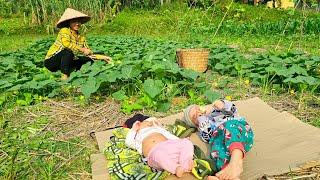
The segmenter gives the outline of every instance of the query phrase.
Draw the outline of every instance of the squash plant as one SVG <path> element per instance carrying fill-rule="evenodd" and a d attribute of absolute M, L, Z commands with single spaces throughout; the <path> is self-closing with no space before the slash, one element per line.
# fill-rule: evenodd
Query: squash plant
<path fill-rule="evenodd" d="M 179 42 L 127 37 L 96 36 L 89 38 L 90 46 L 95 51 L 113 56 L 113 62 L 108 64 L 102 61 L 97 61 L 91 65 L 85 64 L 78 72 L 73 72 L 67 81 L 61 82 L 59 78 L 60 72 L 52 73 L 43 67 L 43 59 L 47 50 L 53 41 L 49 39 L 40 40 L 26 49 L 14 52 L 6 52 L 0 53 L 0 106 L 5 106 L 8 102 L 25 106 L 59 95 L 68 96 L 80 95 L 88 101 L 93 93 L 105 96 L 110 96 L 122 102 L 122 110 L 127 113 L 144 108 L 148 108 L 160 111 L 166 111 L 170 108 L 172 98 L 179 96 L 189 97 L 190 103 L 204 103 L 206 98 L 210 102 L 221 96 L 213 90 L 211 85 L 207 83 L 203 74 L 181 68 L 177 65 L 175 53 L 177 48 L 184 48 L 203 47 L 211 49 L 209 60 L 209 68 L 223 75 L 239 77 L 240 82 L 244 79 L 250 80 L 255 85 L 261 86 L 267 89 L 274 86 L 301 91 L 319 92 L 320 70 L 319 72 L 320 57 L 296 52 L 290 52 L 279 54 L 260 54 L 247 59 L 234 49 L 222 45 L 206 44 L 198 42 Z"/>

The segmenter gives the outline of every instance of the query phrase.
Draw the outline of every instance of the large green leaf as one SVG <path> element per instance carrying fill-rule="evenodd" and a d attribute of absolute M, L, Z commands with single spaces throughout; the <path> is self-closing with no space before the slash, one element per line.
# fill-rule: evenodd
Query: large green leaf
<path fill-rule="evenodd" d="M 169 102 L 161 102 L 157 104 L 157 111 L 162 112 L 166 112 L 170 109 L 171 105 Z"/>
<path fill-rule="evenodd" d="M 295 73 L 301 75 L 308 76 L 308 74 L 306 70 L 306 69 L 303 68 L 296 64 L 295 64 L 289 68 L 288 71 L 293 74 Z"/>
<path fill-rule="evenodd" d="M 20 90 L 23 86 L 23 84 L 18 84 L 8 89 L 7 91 L 13 91 Z"/>
<path fill-rule="evenodd" d="M 222 63 L 217 63 L 214 68 L 218 70 L 224 70 L 225 69 L 225 65 L 221 64 Z"/>
<path fill-rule="evenodd" d="M 31 81 L 30 81 L 24 84 L 24 87 L 32 89 L 38 89 L 38 82 L 33 80 Z"/>
<path fill-rule="evenodd" d="M 91 67 L 90 63 L 87 63 L 83 65 L 82 66 L 80 70 L 80 72 L 84 74 L 90 71 L 90 65 Z"/>
<path fill-rule="evenodd" d="M 267 65 L 272 64 L 270 63 L 272 62 L 267 59 L 262 59 L 264 60 L 259 60 L 255 63 L 259 65 L 265 65 L 263 66 Z"/>
<path fill-rule="evenodd" d="M 272 73 L 276 73 L 277 69 L 277 68 L 272 65 L 269 66 L 264 69 L 268 72 L 274 74 Z"/>
<path fill-rule="evenodd" d="M 206 91 L 205 91 L 204 95 L 207 99 L 209 102 L 213 102 L 221 97 L 221 94 L 219 92 L 211 91 L 213 90 L 208 90 Z"/>
<path fill-rule="evenodd" d="M 296 78 L 298 82 L 303 82 L 307 84 L 308 85 L 312 85 L 310 86 L 315 85 L 319 85 L 319 80 L 310 76 L 297 76 Z"/>
<path fill-rule="evenodd" d="M 100 85 L 101 84 L 97 84 L 96 81 L 97 80 L 93 77 L 89 77 L 87 81 L 83 84 L 82 83 L 81 90 L 81 91 L 86 98 L 89 99 L 92 93 L 95 93 L 98 89 Z"/>
<path fill-rule="evenodd" d="M 117 100 L 121 101 L 127 98 L 127 97 L 124 91 L 122 90 L 120 90 L 112 94 L 112 97 Z"/>
<path fill-rule="evenodd" d="M 0 81 L 0 89 L 5 88 L 11 87 L 13 84 L 7 81 L 1 80 Z"/>
<path fill-rule="evenodd" d="M 161 64 L 157 63 L 153 65 L 152 65 L 150 70 L 149 71 L 153 72 L 157 71 L 161 70 L 159 71 L 164 71 L 166 68 L 165 64 Z"/>
<path fill-rule="evenodd" d="M 295 83 L 299 83 L 299 81 L 296 78 L 289 77 L 289 78 L 284 79 L 284 81 L 283 81 L 284 83 L 294 83 L 295 84 Z M 301 82 L 301 81 L 300 82 Z"/>
<path fill-rule="evenodd" d="M 90 72 L 91 71 L 88 75 L 89 76 L 93 76 L 91 77 L 95 76 L 101 72 L 103 68 L 104 63 L 103 61 L 100 61 L 93 63 L 90 68 Z"/>
<path fill-rule="evenodd" d="M 54 86 L 57 84 L 56 81 L 55 81 L 51 79 L 49 79 L 42 81 L 38 82 L 38 87 L 37 88 L 39 89 L 44 88 L 49 85 Z"/>
<path fill-rule="evenodd" d="M 78 78 L 72 81 L 72 85 L 75 86 L 79 87 L 80 86 L 86 82 L 85 78 Z"/>
<path fill-rule="evenodd" d="M 201 74 L 197 72 L 189 69 L 185 69 L 182 71 L 180 71 L 180 74 L 184 77 L 190 79 L 192 79 L 194 82 L 200 75 Z"/>
<path fill-rule="evenodd" d="M 161 93 L 162 90 L 164 86 L 163 82 L 160 80 L 147 79 L 143 84 L 143 88 L 146 93 L 152 98 L 154 98 Z"/>
<path fill-rule="evenodd" d="M 291 75 L 289 71 L 288 71 L 286 67 L 282 67 L 280 69 L 279 67 L 276 71 L 276 74 L 280 76 L 289 77 L 287 76 Z"/>
<path fill-rule="evenodd" d="M 165 71 L 170 72 L 174 74 L 178 73 L 180 70 L 180 69 L 177 63 L 171 62 L 170 61 L 167 61 L 163 62 L 165 65 L 167 70 Z"/>
<path fill-rule="evenodd" d="M 122 73 L 116 70 L 112 71 L 109 71 L 111 72 L 107 71 L 103 72 L 96 76 L 96 79 L 97 81 L 102 83 L 103 82 L 108 82 L 112 83 L 117 81 L 117 79 L 120 79 L 124 76 L 121 74 Z"/>
<path fill-rule="evenodd" d="M 58 88 L 53 90 L 48 94 L 49 99 L 50 98 L 54 97 L 58 95 L 60 95 L 58 94 L 62 91 L 60 90 L 62 89 Z"/>
<path fill-rule="evenodd" d="M 281 63 L 283 61 L 282 58 L 280 58 L 276 56 L 270 56 L 270 60 L 276 63 Z"/>
<path fill-rule="evenodd" d="M 121 72 L 123 76 L 123 78 L 127 79 L 136 78 L 141 72 L 141 70 L 136 66 L 131 65 L 129 66 L 124 66 L 121 70 Z"/>

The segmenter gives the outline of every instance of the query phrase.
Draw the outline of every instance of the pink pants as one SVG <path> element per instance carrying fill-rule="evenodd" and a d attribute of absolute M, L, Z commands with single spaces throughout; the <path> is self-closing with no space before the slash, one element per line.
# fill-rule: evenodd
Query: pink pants
<path fill-rule="evenodd" d="M 175 174 L 177 166 L 181 166 L 183 169 L 188 170 L 189 168 L 189 162 L 192 161 L 194 152 L 194 148 L 192 142 L 188 139 L 184 138 L 186 139 L 168 140 L 167 140 L 158 144 L 154 147 L 151 150 L 148 155 L 148 165 L 156 169 L 161 170 L 163 169 L 173 174 Z"/>

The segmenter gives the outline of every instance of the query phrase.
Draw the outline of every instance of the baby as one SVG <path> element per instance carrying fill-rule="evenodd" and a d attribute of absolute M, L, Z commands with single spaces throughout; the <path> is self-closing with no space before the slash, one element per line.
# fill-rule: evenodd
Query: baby
<path fill-rule="evenodd" d="M 190 172 L 193 167 L 193 158 L 194 148 L 192 143 L 188 138 L 180 139 L 163 128 L 154 120 L 158 119 L 151 117 L 141 122 L 140 120 L 134 122 L 126 137 L 125 144 L 129 147 L 136 150 L 145 157 L 147 158 L 148 165 L 153 168 L 160 170 L 165 170 L 171 173 L 176 175 L 178 177 L 182 177 L 185 172 Z"/>
<path fill-rule="evenodd" d="M 204 108 L 197 105 L 192 105 L 186 108 L 184 112 L 184 120 L 189 126 L 198 128 L 201 139 L 210 144 L 210 154 L 218 171 L 215 175 L 207 177 L 208 179 L 225 180 L 225 179 L 232 180 L 238 180 L 243 170 L 243 160 L 245 153 L 249 151 L 253 144 L 253 133 L 251 128 L 243 117 L 239 116 L 236 106 L 232 102 L 225 100 L 218 100 L 211 105 Z"/>

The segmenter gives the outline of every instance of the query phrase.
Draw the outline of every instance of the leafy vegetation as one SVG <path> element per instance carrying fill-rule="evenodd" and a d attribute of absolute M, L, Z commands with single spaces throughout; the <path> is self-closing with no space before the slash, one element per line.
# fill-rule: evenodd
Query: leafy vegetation
<path fill-rule="evenodd" d="M 228 51 L 225 53 L 221 53 L 221 49 L 212 53 L 216 55 L 211 57 L 211 65 L 222 74 L 228 74 L 243 77 L 250 78 L 255 85 L 261 85 L 265 87 L 273 87 L 278 88 L 283 87 L 300 91 L 308 90 L 312 92 L 319 92 L 320 78 L 320 57 L 318 56 L 307 55 L 300 52 L 291 52 L 280 54 L 262 54 L 254 56 L 251 58 L 247 59 L 232 50 Z"/>
<path fill-rule="evenodd" d="M 92 65 L 87 64 L 82 67 L 80 71 L 73 72 L 67 82 L 62 82 L 58 79 L 59 73 L 49 73 L 42 65 L 44 55 L 52 41 L 48 40 L 40 41 L 26 50 L 13 53 L 9 52 L 0 54 L 0 75 L 3 77 L 0 82 L 1 98 L 0 104 L 4 105 L 8 102 L 14 102 L 19 105 L 29 105 L 66 92 L 76 92 L 78 88 L 88 101 L 92 94 L 97 93 L 107 96 L 111 95 L 116 99 L 122 101 L 122 108 L 124 112 L 128 113 L 134 110 L 138 110 L 144 107 L 166 112 L 170 108 L 172 98 L 179 96 L 188 96 L 192 93 L 201 98 L 205 95 L 218 96 L 208 91 L 215 91 L 211 87 L 210 82 L 205 81 L 205 75 L 190 70 L 182 69 L 176 64 L 175 53 L 176 48 L 201 47 L 211 47 L 210 63 L 211 69 L 225 75 L 236 76 L 242 79 L 250 79 L 255 85 L 262 86 L 266 88 L 271 87 L 282 88 L 301 92 L 306 91 L 319 92 L 319 69 L 320 57 L 307 55 L 296 52 L 291 52 L 279 55 L 273 54 L 255 56 L 249 59 L 244 57 L 234 49 L 219 45 L 187 43 L 180 43 L 169 41 L 161 41 L 138 38 L 118 37 L 96 37 L 90 39 L 92 48 L 99 52 L 111 55 L 115 60 L 110 64 L 100 61 L 96 62 Z M 200 102 L 205 103 L 204 99 Z"/>
<path fill-rule="evenodd" d="M 68 82 L 61 82 L 53 75 L 44 68 L 41 69 L 44 53 L 51 41 L 42 41 L 31 47 L 27 52 L 5 53 L 1 54 L 2 74 L 4 77 L 1 81 L 2 96 L 3 102 L 8 98 L 14 97 L 15 101 L 21 105 L 28 105 L 46 96 L 53 97 L 62 91 L 66 91 L 79 88 L 85 97 L 89 100 L 90 95 L 98 91 L 106 95 L 112 95 L 116 98 L 124 101 L 124 112 L 130 112 L 134 109 L 140 109 L 144 106 L 165 111 L 170 107 L 169 102 L 170 98 L 178 95 L 182 95 L 193 88 L 200 74 L 192 71 L 179 68 L 175 61 L 175 49 L 180 44 L 171 42 L 164 42 L 131 38 L 100 38 L 91 38 L 92 47 L 98 51 L 101 51 L 114 57 L 114 62 L 110 64 L 106 64 L 101 61 L 95 63 L 91 66 L 87 63 L 80 71 L 72 73 Z M 138 104 L 131 104 L 127 96 L 139 95 Z M 206 91 L 206 85 L 201 85 L 201 90 L 196 88 L 195 91 Z M 119 99 L 119 94 L 122 95 Z"/>

